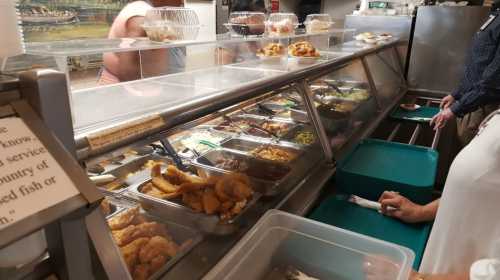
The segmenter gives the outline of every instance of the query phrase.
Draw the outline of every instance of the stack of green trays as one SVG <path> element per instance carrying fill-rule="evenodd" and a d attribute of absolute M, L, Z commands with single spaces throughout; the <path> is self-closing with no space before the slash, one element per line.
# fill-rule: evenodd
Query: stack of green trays
<path fill-rule="evenodd" d="M 343 159 L 339 160 L 337 171 L 335 177 L 335 186 L 337 191 L 344 193 L 357 195 L 372 200 L 377 200 L 384 191 L 395 191 L 400 193 L 413 201 L 421 204 L 430 202 L 432 198 L 432 194 L 437 170 L 438 158 L 438 153 L 434 150 L 429 148 L 385 141 L 370 139 L 366 139 L 360 143 Z"/>

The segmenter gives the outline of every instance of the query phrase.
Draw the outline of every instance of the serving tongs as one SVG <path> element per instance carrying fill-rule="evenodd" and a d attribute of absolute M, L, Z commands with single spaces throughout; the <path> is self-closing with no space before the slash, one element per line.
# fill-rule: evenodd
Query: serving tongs
<path fill-rule="evenodd" d="M 345 92 L 339 88 L 336 84 L 335 84 L 327 81 L 323 81 L 327 86 L 333 89 L 337 92 L 342 95 L 347 94 L 345 93 L 349 94 L 353 92 L 353 88 L 352 87 L 347 90 L 347 92 Z"/>
<path fill-rule="evenodd" d="M 251 135 L 248 131 L 248 129 L 245 129 L 238 125 L 236 123 L 232 118 L 224 114 L 223 119 L 229 122 L 229 126 L 230 125 L 240 130 L 243 134 L 247 135 Z M 274 138 L 276 138 L 279 140 L 280 137 L 274 133 L 257 125 L 250 123 L 248 123 L 249 127 L 258 130 L 267 134 Z"/>
<path fill-rule="evenodd" d="M 261 112 L 271 117 L 273 117 L 277 115 L 277 112 L 276 112 L 267 106 L 263 104 L 259 103 L 257 105 L 257 109 Z"/>
<path fill-rule="evenodd" d="M 188 167 L 184 165 L 181 158 L 175 150 L 171 144 L 168 139 L 164 138 L 160 140 L 160 142 L 167 155 L 171 157 L 173 161 L 177 168 L 183 171 L 188 171 L 189 169 Z"/>

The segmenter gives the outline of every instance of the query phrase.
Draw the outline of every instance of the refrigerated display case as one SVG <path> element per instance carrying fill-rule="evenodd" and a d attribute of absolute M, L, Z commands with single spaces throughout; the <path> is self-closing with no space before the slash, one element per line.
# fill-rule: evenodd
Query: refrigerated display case
<path fill-rule="evenodd" d="M 352 43 L 332 46 L 328 43 L 334 34 L 296 35 L 291 37 L 274 39 L 285 44 L 303 40 L 326 43 L 319 47 L 320 57 L 304 63 L 296 60 L 263 61 L 254 55 L 242 55 L 231 61 L 165 75 L 158 75 L 127 82 L 70 91 L 75 143 L 73 152 L 90 177 L 99 182 L 98 188 L 120 208 L 131 208 L 129 204 L 141 206 L 141 212 L 187 229 L 191 234 L 182 256 L 167 264 L 159 278 L 172 279 L 199 279 L 211 269 L 257 221 L 269 209 L 279 209 L 302 216 L 312 208 L 335 170 L 336 159 L 373 131 L 405 94 L 406 88 L 396 50 L 401 41 L 393 39 L 378 44 L 349 47 Z M 39 46 L 32 54 L 65 57 L 111 51 L 135 51 L 180 47 L 175 44 L 158 44 L 122 49 L 86 45 L 83 50 L 53 46 Z M 268 44 L 268 37 L 207 42 L 214 49 L 230 45 L 254 51 L 254 45 Z"/>

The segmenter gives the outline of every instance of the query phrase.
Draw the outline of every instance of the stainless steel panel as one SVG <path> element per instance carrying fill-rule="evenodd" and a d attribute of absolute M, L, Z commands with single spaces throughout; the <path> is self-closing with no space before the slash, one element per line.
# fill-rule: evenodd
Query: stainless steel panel
<path fill-rule="evenodd" d="M 473 36 L 487 16 L 489 11 L 487 7 L 474 6 L 460 7 L 446 7 L 428 6 L 418 8 L 415 30 L 412 47 L 408 77 L 410 88 L 428 90 L 441 93 L 446 94 L 454 90 L 457 86 L 463 74 L 465 59 Z"/>

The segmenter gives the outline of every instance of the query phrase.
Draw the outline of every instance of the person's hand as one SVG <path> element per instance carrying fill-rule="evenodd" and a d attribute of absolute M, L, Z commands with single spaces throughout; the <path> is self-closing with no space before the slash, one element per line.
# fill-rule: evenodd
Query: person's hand
<path fill-rule="evenodd" d="M 435 127 L 433 129 L 435 130 L 443 128 L 449 120 L 455 118 L 455 116 L 453 112 L 448 108 L 435 115 L 430 122 L 430 125 Z"/>
<path fill-rule="evenodd" d="M 382 207 L 381 211 L 384 215 L 396 218 L 408 223 L 414 223 L 421 222 L 425 220 L 423 210 L 423 206 L 416 204 L 412 202 L 408 199 L 402 196 L 398 192 L 385 191 L 379 199 L 379 204 L 380 202 Z"/>
<path fill-rule="evenodd" d="M 442 109 L 447 109 L 455 102 L 455 98 L 451 95 L 447 95 L 441 100 L 440 107 Z"/>

